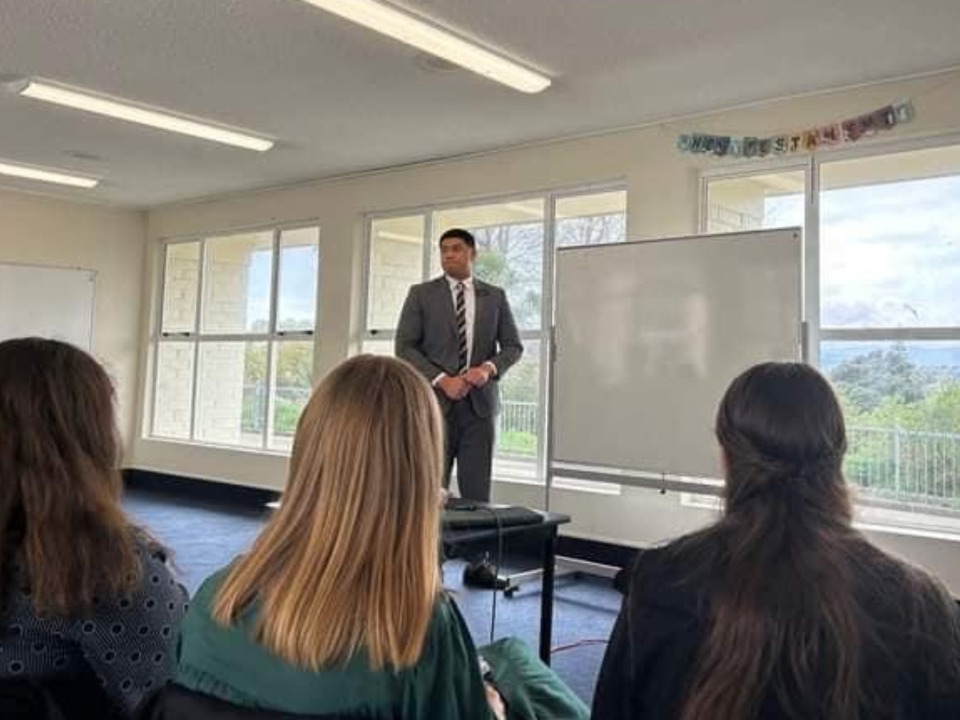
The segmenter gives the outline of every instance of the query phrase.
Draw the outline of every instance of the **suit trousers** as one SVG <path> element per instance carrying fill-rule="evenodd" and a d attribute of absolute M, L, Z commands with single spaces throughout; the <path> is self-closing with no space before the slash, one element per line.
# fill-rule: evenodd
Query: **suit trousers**
<path fill-rule="evenodd" d="M 489 502 L 491 489 L 492 460 L 495 438 L 495 416 L 481 417 L 475 411 L 469 396 L 461 400 L 452 403 L 445 414 L 445 464 L 444 487 L 449 487 L 452 468 L 455 460 L 457 468 L 457 479 L 460 496 L 466 499 L 481 502 Z"/>

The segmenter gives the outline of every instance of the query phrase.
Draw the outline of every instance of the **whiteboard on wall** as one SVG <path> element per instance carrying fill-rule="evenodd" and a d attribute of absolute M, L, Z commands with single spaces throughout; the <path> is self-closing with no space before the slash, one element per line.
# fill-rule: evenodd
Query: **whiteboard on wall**
<path fill-rule="evenodd" d="M 775 230 L 560 249 L 556 266 L 555 345 L 551 399 L 552 442 L 549 462 L 696 477 L 721 478 L 713 427 L 717 406 L 729 382 L 747 367 L 765 360 L 796 360 L 802 358 L 801 297 L 801 238 L 799 229 Z"/>
<path fill-rule="evenodd" d="M 5 263 L 0 263 L 0 341 L 16 337 L 35 336 L 63 340 L 87 351 L 91 350 L 96 272 L 90 270 Z"/>

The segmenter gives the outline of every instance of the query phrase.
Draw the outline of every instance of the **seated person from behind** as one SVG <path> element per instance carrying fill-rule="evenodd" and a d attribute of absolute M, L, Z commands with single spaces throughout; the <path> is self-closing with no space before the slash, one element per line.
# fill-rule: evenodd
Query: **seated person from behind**
<path fill-rule="evenodd" d="M 175 643 L 186 600 L 185 591 L 175 582 L 165 562 L 164 550 L 126 517 L 120 503 L 121 488 L 119 436 L 115 425 L 113 387 L 104 369 L 87 354 L 65 343 L 33 338 L 0 342 L 0 683 L 31 680 L 45 687 L 67 717 L 127 717 L 145 695 L 166 682 L 173 672 Z"/>
<path fill-rule="evenodd" d="M 323 380 L 303 411 L 294 442 L 287 488 L 281 506 L 247 554 L 207 579 L 195 598 L 183 626 L 176 683 L 242 706 L 301 714 L 433 720 L 488 720 L 503 711 L 495 690 L 489 703 L 475 648 L 456 606 L 442 592 L 439 571 L 439 502 L 443 463 L 443 424 L 431 387 L 407 363 L 389 358 L 360 356 L 343 363 Z"/>
<path fill-rule="evenodd" d="M 725 467 L 725 512 L 716 524 L 660 548 L 642 552 L 625 583 L 626 596 L 601 669 L 592 714 L 595 720 L 654 718 L 658 720 L 942 720 L 960 718 L 960 620 L 956 606 L 941 586 L 924 572 L 883 553 L 851 526 L 851 503 L 841 469 L 846 446 L 844 422 L 838 402 L 827 382 L 811 367 L 795 363 L 768 363 L 751 368 L 732 382 L 721 403 L 715 425 Z"/>

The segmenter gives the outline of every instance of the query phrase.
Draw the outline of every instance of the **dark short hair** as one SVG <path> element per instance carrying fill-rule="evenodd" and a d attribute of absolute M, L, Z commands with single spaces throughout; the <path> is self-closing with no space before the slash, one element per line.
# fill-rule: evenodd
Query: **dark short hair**
<path fill-rule="evenodd" d="M 450 238 L 456 238 L 460 239 L 472 249 L 476 249 L 476 242 L 473 234 L 467 230 L 460 228 L 452 228 L 445 231 L 439 238 L 438 245 L 442 246 L 443 240 Z"/>

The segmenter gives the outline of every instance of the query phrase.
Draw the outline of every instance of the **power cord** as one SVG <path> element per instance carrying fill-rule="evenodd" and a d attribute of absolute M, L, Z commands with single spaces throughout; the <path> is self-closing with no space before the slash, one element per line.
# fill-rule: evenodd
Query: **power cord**
<path fill-rule="evenodd" d="M 493 566 L 493 573 L 495 580 L 492 592 L 491 623 L 490 622 L 489 640 L 490 644 L 494 643 L 497 609 L 497 599 L 500 592 L 496 585 L 503 559 L 504 540 L 502 520 L 495 508 L 489 507 L 482 508 L 490 513 L 496 525 L 497 535 L 497 547 L 496 560 Z M 609 639 L 588 638 L 557 646 L 551 647 L 551 655 L 585 646 L 604 645 L 609 644 Z"/>
<path fill-rule="evenodd" d="M 597 639 L 592 638 L 588 639 L 584 639 L 570 643 L 553 647 L 551 650 L 551 655 L 585 646 L 598 645 L 607 645 L 610 641 L 607 639 Z"/>

